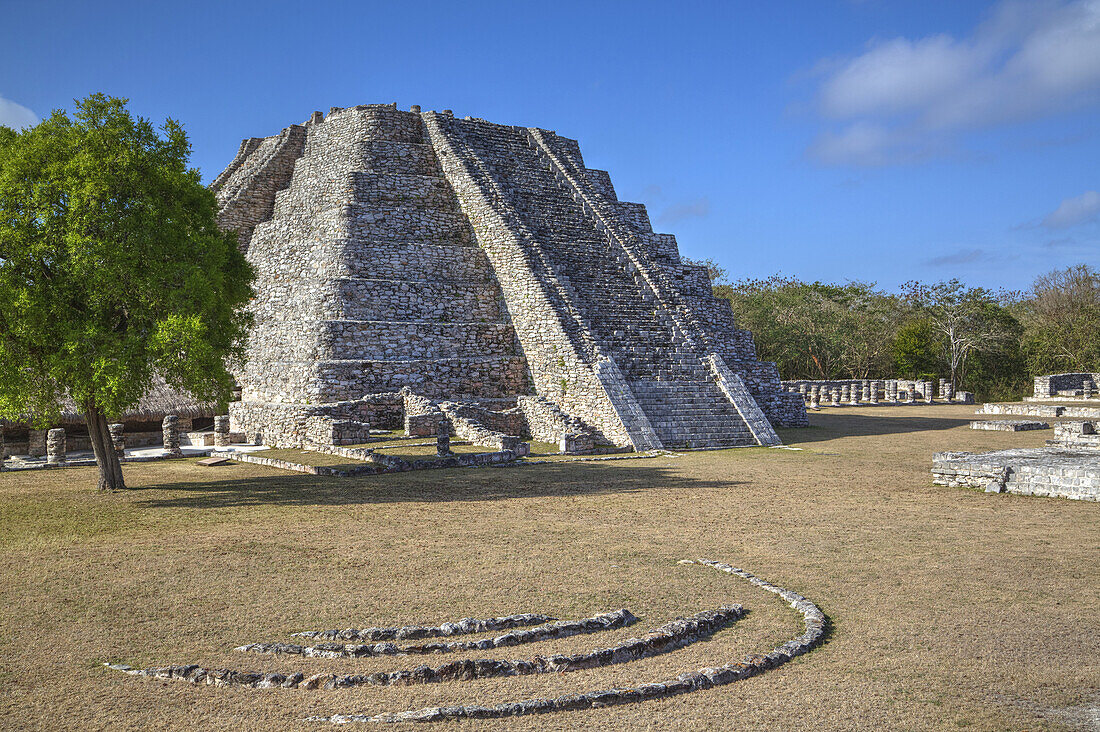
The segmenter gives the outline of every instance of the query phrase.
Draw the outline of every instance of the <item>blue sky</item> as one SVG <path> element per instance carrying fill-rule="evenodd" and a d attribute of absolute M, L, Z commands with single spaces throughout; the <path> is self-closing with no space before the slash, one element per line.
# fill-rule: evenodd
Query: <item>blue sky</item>
<path fill-rule="evenodd" d="M 269 135 L 331 106 L 393 102 L 543 128 L 579 139 L 588 166 L 609 169 L 621 199 L 646 202 L 656 230 L 676 233 L 685 256 L 714 258 L 736 278 L 784 275 L 831 281 L 864 280 L 891 289 L 910 279 L 935 280 L 957 276 L 976 286 L 1025 288 L 1039 272 L 1080 262 L 1100 264 L 1100 0 L 1049 2 L 889 2 L 882 0 L 819 2 L 413 2 L 68 2 L 0 0 L 0 123 L 22 126 L 95 91 L 128 98 L 133 111 L 159 122 L 169 115 L 183 122 L 193 141 L 193 161 L 208 182 L 230 161 L 243 137 Z"/>

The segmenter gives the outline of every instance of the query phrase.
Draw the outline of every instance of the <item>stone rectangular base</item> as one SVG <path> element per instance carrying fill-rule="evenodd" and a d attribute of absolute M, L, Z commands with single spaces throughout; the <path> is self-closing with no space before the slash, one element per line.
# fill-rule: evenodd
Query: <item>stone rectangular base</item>
<path fill-rule="evenodd" d="M 1006 431 L 1016 432 L 1021 431 L 1038 430 L 1049 429 L 1049 424 L 1044 422 L 1023 420 L 976 420 L 970 422 L 970 428 L 977 430 Z"/>
<path fill-rule="evenodd" d="M 976 488 L 991 492 L 1005 492 L 1093 501 L 1100 501 L 1100 462 L 1095 451 L 1046 447 L 1042 448 L 1014 449 L 983 453 L 955 452 L 935 453 L 933 460 L 932 474 L 934 484 L 954 487 L 959 486 Z"/>

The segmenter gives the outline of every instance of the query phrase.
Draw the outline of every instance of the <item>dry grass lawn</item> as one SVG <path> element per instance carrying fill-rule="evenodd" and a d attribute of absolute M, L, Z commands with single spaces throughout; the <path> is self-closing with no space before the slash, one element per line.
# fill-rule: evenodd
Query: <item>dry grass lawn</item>
<path fill-rule="evenodd" d="M 446 723 L 463 728 L 529 729 L 1086 729 L 1100 706 L 1100 504 L 933 487 L 929 472 L 932 451 L 1038 445 L 1051 433 L 982 433 L 967 429 L 973 407 L 826 409 L 810 417 L 814 427 L 782 435 L 802 451 L 757 448 L 692 453 L 652 459 L 437 471 L 342 479 L 293 474 L 243 463 L 207 469 L 187 460 L 126 466 L 130 492 L 96 495 L 93 469 L 0 474 L 0 729 L 326 729 L 308 715 L 385 711 L 464 702 L 494 703 L 651 681 L 765 650 L 800 632 L 800 618 L 771 595 L 735 578 L 676 560 L 701 556 L 732 563 L 813 599 L 831 619 L 827 643 L 784 667 L 726 687 L 635 705 L 499 721 Z M 642 622 L 628 629 L 499 651 L 506 659 L 598 647 L 683 615 L 731 602 L 746 604 L 749 615 L 704 643 L 635 663 L 576 673 L 411 687 L 326 691 L 227 689 L 139 679 L 103 669 L 103 660 L 140 666 L 191 663 L 255 670 L 360 672 L 411 667 L 423 656 L 337 661 L 236 654 L 230 649 L 246 642 L 280 640 L 301 629 L 400 624 L 538 611 L 569 619 L 627 606 Z"/>

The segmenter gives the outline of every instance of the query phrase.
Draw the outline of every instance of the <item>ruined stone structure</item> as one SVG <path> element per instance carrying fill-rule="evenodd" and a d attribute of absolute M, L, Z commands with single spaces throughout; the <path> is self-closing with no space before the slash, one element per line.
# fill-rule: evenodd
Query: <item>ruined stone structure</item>
<path fill-rule="evenodd" d="M 930 381 L 916 381 L 897 379 L 879 380 L 857 379 L 841 380 L 790 380 L 781 382 L 781 388 L 788 393 L 801 395 L 804 400 L 809 396 L 811 409 L 821 406 L 813 401 L 812 395 L 815 389 L 824 396 L 839 388 L 841 393 L 840 402 L 854 406 L 861 404 L 870 405 L 884 404 L 888 405 L 914 403 L 919 399 L 928 404 L 935 403 L 935 384 Z M 956 392 L 947 380 L 939 379 L 939 397 L 945 403 L 973 403 L 973 395 L 969 392 Z M 830 406 L 839 406 L 834 399 Z"/>
<path fill-rule="evenodd" d="M 751 334 L 737 327 L 727 303 L 713 298 L 705 269 L 681 262 L 674 236 L 652 232 L 644 205 L 618 201 L 607 172 L 586 168 L 576 142 L 549 131 L 456 118 L 448 112 L 398 111 L 394 105 L 368 105 L 319 113 L 273 137 L 246 139 L 229 167 L 214 181 L 222 226 L 234 229 L 258 276 L 248 365 L 238 374 L 242 400 L 231 405 L 232 430 L 273 445 L 354 444 L 372 427 L 398 427 L 402 418 L 402 387 L 435 403 L 447 400 L 501 413 L 516 409 L 532 437 L 554 442 L 586 433 L 599 442 L 641 449 L 778 444 L 772 425 L 805 425 L 803 400 L 782 390 L 775 365 L 757 360 Z"/>
<path fill-rule="evenodd" d="M 1043 400 L 1072 398 L 1081 399 L 1092 399 L 1100 381 L 1100 373 L 1065 373 L 1039 376 L 1034 378 L 1034 387 L 1032 400 Z"/>

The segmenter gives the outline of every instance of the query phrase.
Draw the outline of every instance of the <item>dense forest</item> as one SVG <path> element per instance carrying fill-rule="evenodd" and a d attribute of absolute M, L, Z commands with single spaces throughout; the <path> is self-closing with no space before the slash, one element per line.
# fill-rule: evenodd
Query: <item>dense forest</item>
<path fill-rule="evenodd" d="M 898 378 L 951 379 L 957 388 L 974 392 L 980 401 L 1014 399 L 1030 393 L 1032 376 L 1060 372 L 1100 371 L 1100 272 L 1084 264 L 1039 275 L 1027 291 L 995 291 L 969 286 L 956 279 L 932 283 L 909 282 L 893 293 L 878 289 L 873 282 L 822 283 L 782 277 L 728 281 L 724 270 L 710 260 L 692 262 L 708 268 L 715 295 L 729 300 L 740 326 L 753 331 L 760 358 L 776 362 L 783 379 Z"/>

